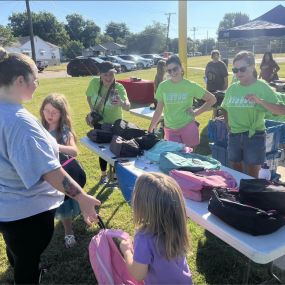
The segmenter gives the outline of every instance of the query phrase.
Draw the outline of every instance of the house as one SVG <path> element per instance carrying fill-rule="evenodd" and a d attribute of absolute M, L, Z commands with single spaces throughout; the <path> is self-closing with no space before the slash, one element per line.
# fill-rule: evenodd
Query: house
<path fill-rule="evenodd" d="M 34 43 L 35 47 L 36 59 L 42 61 L 47 61 L 49 65 L 59 65 L 60 63 L 60 49 L 59 47 L 55 45 L 45 41 L 39 37 L 38 36 L 34 36 Z M 15 42 L 10 45 L 11 46 L 6 46 L 5 49 L 10 52 L 16 52 L 25 54 L 31 57 L 32 57 L 31 44 L 30 37 L 28 36 L 24 36 L 26 37 L 18 37 Z"/>
<path fill-rule="evenodd" d="M 82 55 L 85 56 L 98 56 L 99 54 L 108 55 L 118 55 L 123 53 L 123 52 L 126 48 L 126 46 L 117 43 L 111 42 L 105 42 L 107 43 L 97 44 L 96 46 L 88 48 L 83 50 Z"/>

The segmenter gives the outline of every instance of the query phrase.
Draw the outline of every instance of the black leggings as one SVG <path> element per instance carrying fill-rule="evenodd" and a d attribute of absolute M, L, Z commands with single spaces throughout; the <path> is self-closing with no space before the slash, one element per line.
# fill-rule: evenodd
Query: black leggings
<path fill-rule="evenodd" d="M 107 161 L 103 160 L 100 156 L 99 158 L 99 162 L 100 168 L 102 172 L 107 170 Z"/>
<path fill-rule="evenodd" d="M 6 245 L 6 250 L 8 259 L 11 265 L 14 269 L 14 280 L 15 284 L 38 284 L 40 271 L 39 269 L 40 257 L 43 252 L 46 248 L 51 240 L 54 230 L 54 218 L 55 210 L 51 210 L 20 220 L 9 222 L 0 222 L 0 231 L 3 235 Z"/>

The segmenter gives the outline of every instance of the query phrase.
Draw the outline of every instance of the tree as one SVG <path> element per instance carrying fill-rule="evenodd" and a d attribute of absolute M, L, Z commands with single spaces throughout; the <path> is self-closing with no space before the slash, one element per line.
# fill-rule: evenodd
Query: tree
<path fill-rule="evenodd" d="M 15 39 L 12 34 L 12 32 L 9 28 L 3 27 L 5 26 L 0 25 L 0 45 L 3 46 L 7 46 L 11 44 Z"/>
<path fill-rule="evenodd" d="M 130 32 L 128 28 L 125 23 L 120 23 L 110 22 L 110 23 L 106 25 L 106 28 L 105 35 L 108 35 L 113 38 L 116 43 L 118 39 L 119 37 L 122 43 L 130 34 Z"/>
<path fill-rule="evenodd" d="M 229 29 L 230 28 L 244 24 L 249 22 L 250 20 L 248 15 L 240 12 L 236 13 L 226 13 L 223 18 L 223 20 L 219 23 L 218 32 L 221 30 Z"/>
<path fill-rule="evenodd" d="M 52 43 L 56 45 L 64 45 L 70 39 L 64 28 L 63 24 L 57 21 L 56 17 L 52 14 L 47 12 L 42 12 L 36 13 L 32 12 L 32 18 L 34 35 L 38 36 L 44 40 Z M 8 26 L 12 31 L 14 36 L 18 37 L 21 36 L 29 36 L 29 30 L 27 13 L 23 12 L 24 13 L 14 13 L 8 18 L 10 22 Z"/>
<path fill-rule="evenodd" d="M 150 25 L 145 28 L 141 33 L 135 34 L 130 35 L 127 40 L 127 48 L 130 52 L 141 53 L 160 53 L 165 50 L 166 40 L 166 29 L 165 25 L 163 25 L 157 22 L 154 22 L 153 25 Z"/>
<path fill-rule="evenodd" d="M 198 47 L 198 51 L 205 55 L 210 54 L 210 53 L 215 47 L 216 46 L 215 39 L 211 38 L 202 40 L 201 41 Z"/>
<path fill-rule="evenodd" d="M 72 40 L 79 41 L 83 43 L 84 47 L 87 47 L 94 46 L 96 42 L 96 38 L 97 38 L 100 32 L 100 27 L 97 26 L 93 21 L 89 20 L 84 20 L 82 16 L 78 14 L 74 13 L 75 14 L 68 15 L 66 16 L 67 24 L 68 25 L 65 25 L 66 30 Z"/>
<path fill-rule="evenodd" d="M 62 49 L 63 54 L 67 59 L 71 59 L 77 56 L 82 55 L 82 51 L 84 48 L 83 44 L 81 42 L 72 40 L 73 41 L 70 41 L 66 44 L 65 44 Z"/>

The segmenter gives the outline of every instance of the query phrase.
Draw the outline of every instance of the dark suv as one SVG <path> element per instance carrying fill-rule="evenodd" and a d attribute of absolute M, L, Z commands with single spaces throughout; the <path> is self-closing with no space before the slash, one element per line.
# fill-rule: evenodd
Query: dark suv
<path fill-rule="evenodd" d="M 85 57 L 78 57 L 74 59 L 73 59 L 68 63 L 67 68 L 67 74 L 72 76 L 73 77 L 81 76 L 98 75 L 99 71 L 98 65 L 99 65 L 96 61 L 91 58 Z"/>

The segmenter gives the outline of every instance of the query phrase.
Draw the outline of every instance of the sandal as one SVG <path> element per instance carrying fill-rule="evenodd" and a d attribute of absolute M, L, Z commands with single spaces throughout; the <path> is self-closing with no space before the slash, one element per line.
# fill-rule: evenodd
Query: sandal
<path fill-rule="evenodd" d="M 74 235 L 65 235 L 64 239 L 66 248 L 70 248 L 74 247 L 76 243 L 77 243 Z"/>

